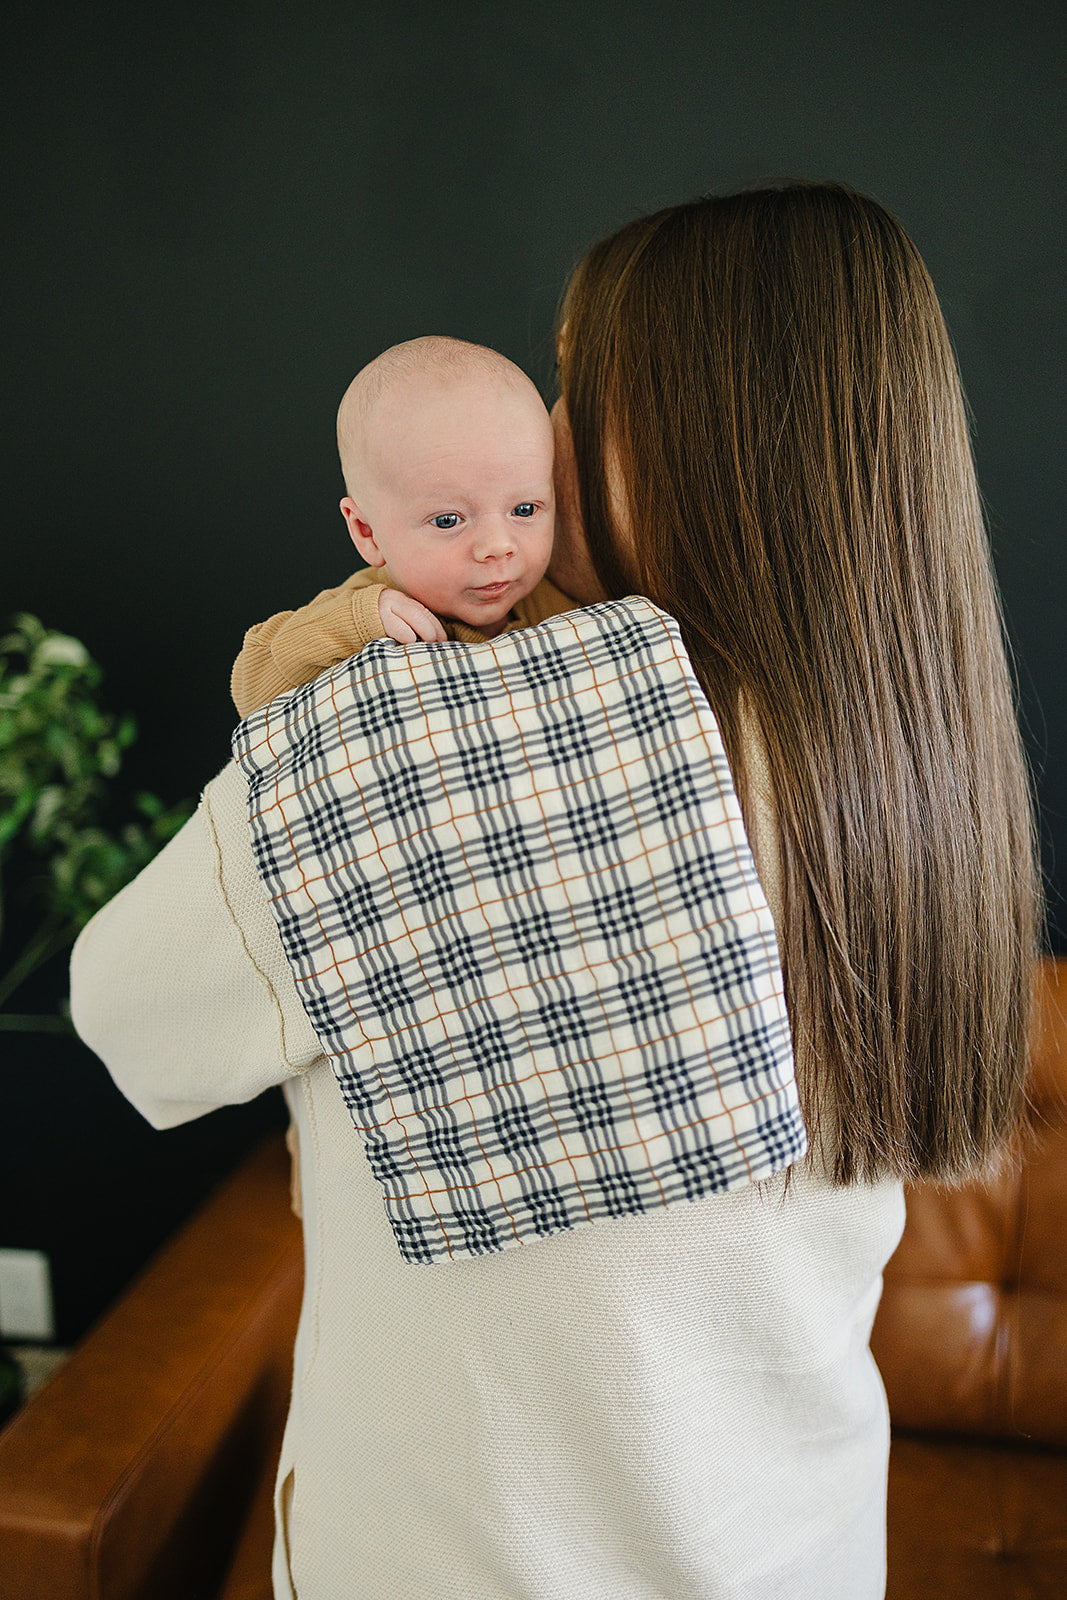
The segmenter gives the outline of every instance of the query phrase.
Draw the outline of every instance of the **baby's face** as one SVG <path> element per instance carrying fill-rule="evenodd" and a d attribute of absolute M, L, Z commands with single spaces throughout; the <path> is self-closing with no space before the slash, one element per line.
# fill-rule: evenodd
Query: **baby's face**
<path fill-rule="evenodd" d="M 551 554 L 554 527 L 553 438 L 549 417 L 534 386 L 477 377 L 420 384 L 410 381 L 381 398 L 368 425 L 365 447 L 365 485 L 358 513 L 373 533 L 372 547 L 352 536 L 372 565 L 386 565 L 399 587 L 440 616 L 462 621 L 491 636 L 500 631 L 511 608 L 534 588 L 543 576 Z"/>

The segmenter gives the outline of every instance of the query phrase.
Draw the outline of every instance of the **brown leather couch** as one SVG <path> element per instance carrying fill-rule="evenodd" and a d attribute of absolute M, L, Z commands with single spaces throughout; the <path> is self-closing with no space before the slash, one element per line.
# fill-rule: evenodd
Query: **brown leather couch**
<path fill-rule="evenodd" d="M 1067 1600 L 1067 960 L 1043 962 L 1038 975 L 1038 1002 L 1031 1071 L 1033 1130 L 997 1180 L 950 1193 L 920 1185 L 909 1191 L 905 1235 L 889 1266 L 872 1344 L 885 1381 L 893 1424 L 889 1493 L 889 1600 Z"/>
<path fill-rule="evenodd" d="M 0 1597 L 4 1600 L 271 1600 L 272 1488 L 290 1389 L 292 1352 L 303 1279 L 300 1228 L 289 1208 L 289 1157 L 279 1136 L 252 1156 L 163 1251 L 0 1436 Z"/>
<path fill-rule="evenodd" d="M 287 1156 L 279 1139 L 260 1150 L 182 1231 L 0 1437 L 0 1600 L 270 1600 L 271 1492 L 287 1398 L 301 1278 L 300 1233 L 289 1209 Z M 920 1186 L 909 1194 L 906 1235 L 890 1266 L 873 1342 L 887 1384 L 894 1429 L 890 1468 L 888 1600 L 1067 1600 L 1067 962 L 1048 962 L 1041 968 L 1033 1079 L 1035 1129 L 1014 1166 L 993 1183 L 947 1194 Z"/>

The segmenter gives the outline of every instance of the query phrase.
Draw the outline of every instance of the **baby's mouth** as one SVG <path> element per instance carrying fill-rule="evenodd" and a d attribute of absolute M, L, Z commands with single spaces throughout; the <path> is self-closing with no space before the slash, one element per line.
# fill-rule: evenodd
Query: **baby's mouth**
<path fill-rule="evenodd" d="M 475 587 L 473 592 L 478 595 L 490 599 L 495 598 L 504 593 L 511 585 L 509 580 L 498 582 Z"/>

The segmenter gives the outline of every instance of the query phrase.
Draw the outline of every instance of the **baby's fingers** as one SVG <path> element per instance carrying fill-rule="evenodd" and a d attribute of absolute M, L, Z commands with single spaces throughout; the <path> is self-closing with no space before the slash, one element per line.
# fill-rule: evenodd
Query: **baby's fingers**
<path fill-rule="evenodd" d="M 426 607 L 408 597 L 404 597 L 406 602 L 403 613 L 406 621 L 413 629 L 417 638 L 425 642 L 445 642 L 447 637 L 444 627 L 438 618 Z"/>
<path fill-rule="evenodd" d="M 378 601 L 379 616 L 388 636 L 399 643 L 426 642 L 444 642 L 447 636 L 441 623 L 429 609 L 409 596 L 394 590 L 383 588 Z"/>

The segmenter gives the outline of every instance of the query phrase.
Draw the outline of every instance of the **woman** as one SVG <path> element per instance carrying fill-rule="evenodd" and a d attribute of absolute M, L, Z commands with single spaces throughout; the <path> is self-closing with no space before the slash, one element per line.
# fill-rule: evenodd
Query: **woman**
<path fill-rule="evenodd" d="M 82 937 L 73 967 L 75 1019 L 131 1099 L 161 1127 L 284 1080 L 302 1147 L 307 1281 L 278 1491 L 277 1595 L 596 1600 L 875 1600 L 884 1588 L 885 1400 L 867 1346 L 884 1264 L 900 1236 L 903 1176 L 970 1173 L 993 1156 L 1017 1116 L 1037 908 L 1029 806 L 956 373 L 936 301 L 913 245 L 880 207 L 840 189 L 796 187 L 680 206 L 634 224 L 595 248 L 577 270 L 564 305 L 557 412 L 558 543 L 550 576 L 580 604 L 639 590 L 676 615 L 722 728 L 780 942 L 812 1154 L 778 1179 L 649 1215 L 614 1219 L 476 1260 L 415 1269 L 401 1262 L 327 1064 L 298 1000 L 251 857 L 242 780 L 231 766 L 209 785 L 198 817 Z"/>

